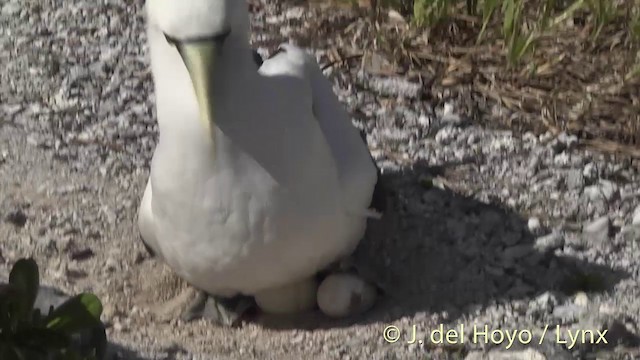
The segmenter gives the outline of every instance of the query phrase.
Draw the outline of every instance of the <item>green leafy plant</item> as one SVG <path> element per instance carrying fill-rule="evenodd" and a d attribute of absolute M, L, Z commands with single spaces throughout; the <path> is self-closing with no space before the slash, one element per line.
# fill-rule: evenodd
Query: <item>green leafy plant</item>
<path fill-rule="evenodd" d="M 482 19 L 482 27 L 478 35 L 477 40 L 477 44 L 481 41 L 489 23 L 495 11 L 495 10 L 499 8 L 500 4 L 499 0 L 483 0 Z"/>
<path fill-rule="evenodd" d="M 634 41 L 640 40 L 640 1 L 637 0 L 633 3 L 631 3 L 627 11 L 628 15 L 629 28 L 629 32 Z"/>
<path fill-rule="evenodd" d="M 523 4 L 522 0 L 505 0 L 502 5 L 502 9 L 504 16 L 502 29 L 508 51 L 508 60 L 510 65 L 514 65 L 520 62 L 523 57 L 533 50 L 534 41 L 536 37 L 534 32 L 526 32 L 524 28 L 522 20 Z"/>
<path fill-rule="evenodd" d="M 613 1 L 609 0 L 587 0 L 586 4 L 589 9 L 595 17 L 595 26 L 594 30 L 592 34 L 593 38 L 597 38 L 600 34 L 603 27 L 611 22 L 615 18 L 616 12 L 616 6 Z"/>
<path fill-rule="evenodd" d="M 446 17 L 453 2 L 452 0 L 415 0 L 413 6 L 414 22 L 419 26 L 432 26 L 443 20 Z"/>
<path fill-rule="evenodd" d="M 106 335 L 100 319 L 102 308 L 100 300 L 93 294 L 83 293 L 70 298 L 55 309 L 51 307 L 45 316 L 35 305 L 40 287 L 38 266 L 33 259 L 21 259 L 15 263 L 10 273 L 8 285 L 0 285 L 0 359 L 13 360 L 98 360 L 104 358 L 106 346 Z M 87 353 L 82 355 L 72 347 L 72 339 L 79 336 L 83 332 L 89 333 L 92 340 Z"/>

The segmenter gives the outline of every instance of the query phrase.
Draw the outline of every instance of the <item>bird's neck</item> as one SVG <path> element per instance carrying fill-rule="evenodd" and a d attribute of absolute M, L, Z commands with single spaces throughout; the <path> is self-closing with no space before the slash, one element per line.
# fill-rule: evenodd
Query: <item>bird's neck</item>
<path fill-rule="evenodd" d="M 215 61 L 216 67 L 213 74 L 214 100 L 221 102 L 230 101 L 236 96 L 242 95 L 246 96 L 246 92 L 251 82 L 254 81 L 257 73 L 257 67 L 254 61 L 251 47 L 249 45 L 248 39 L 240 34 L 236 35 L 231 34 L 225 42 L 225 45 Z M 223 106 L 226 104 L 218 104 Z"/>
<path fill-rule="evenodd" d="M 213 115 L 206 124 L 202 124 L 205 128 L 208 142 L 214 144 L 221 140 L 215 135 L 219 131 L 229 134 L 231 128 L 246 120 L 241 114 L 246 114 L 238 108 L 245 106 L 251 96 L 250 92 L 255 90 L 255 86 L 257 75 L 257 66 L 254 61 L 252 51 L 247 40 L 231 37 L 227 39 L 222 50 L 214 62 L 215 66 L 212 76 L 211 100 L 213 107 Z"/>
<path fill-rule="evenodd" d="M 200 119 L 198 105 L 193 92 L 193 85 L 181 59 L 169 48 L 160 41 L 161 47 L 151 50 L 159 53 L 154 62 L 154 69 L 156 73 L 156 90 L 160 136 L 160 140 L 169 149 L 176 161 L 192 161 L 187 155 L 195 150 L 209 153 L 224 145 L 225 138 L 215 135 L 220 132 L 229 133 L 229 127 L 235 126 L 234 122 L 243 121 L 242 116 L 237 115 L 244 112 L 237 109 L 247 104 L 247 98 L 251 96 L 252 84 L 257 76 L 257 66 L 252 57 L 252 51 L 247 38 L 237 33 L 229 36 L 218 58 L 214 61 L 216 67 L 212 75 L 213 86 L 211 96 L 215 113 L 206 128 Z M 172 55 L 163 58 L 164 52 Z M 159 76 L 160 73 L 169 74 L 164 76 Z"/>

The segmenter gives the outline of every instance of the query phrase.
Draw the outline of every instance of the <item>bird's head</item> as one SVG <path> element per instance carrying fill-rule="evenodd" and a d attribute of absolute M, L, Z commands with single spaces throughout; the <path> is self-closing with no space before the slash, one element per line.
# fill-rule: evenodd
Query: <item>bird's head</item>
<path fill-rule="evenodd" d="M 222 51 L 228 48 L 227 44 L 231 41 L 237 43 L 248 42 L 248 12 L 246 0 L 146 0 L 147 20 L 150 26 L 154 31 L 162 33 L 169 44 L 175 47 L 182 59 L 188 71 L 194 87 L 200 110 L 201 118 L 207 127 L 213 120 L 212 94 L 215 74 L 220 62 Z"/>
<path fill-rule="evenodd" d="M 146 0 L 148 20 L 152 25 L 156 27 L 168 37 L 179 42 L 190 42 L 202 39 L 215 39 L 222 40 L 233 31 L 243 31 L 243 25 L 247 20 L 247 6 L 243 0 L 191 0 L 187 1 L 177 0 Z"/>

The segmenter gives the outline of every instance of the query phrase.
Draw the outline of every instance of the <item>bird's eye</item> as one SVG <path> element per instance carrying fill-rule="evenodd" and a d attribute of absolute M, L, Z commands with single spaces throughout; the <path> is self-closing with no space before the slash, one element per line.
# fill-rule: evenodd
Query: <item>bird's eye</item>
<path fill-rule="evenodd" d="M 170 36 L 165 33 L 163 33 L 164 36 L 168 44 L 175 47 L 177 45 L 178 41 L 174 38 Z"/>

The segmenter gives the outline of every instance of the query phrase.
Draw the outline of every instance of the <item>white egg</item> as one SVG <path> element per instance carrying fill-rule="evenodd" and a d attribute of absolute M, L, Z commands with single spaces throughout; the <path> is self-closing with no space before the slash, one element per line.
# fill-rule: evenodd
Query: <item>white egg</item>
<path fill-rule="evenodd" d="M 317 282 L 313 277 L 302 281 L 276 288 L 268 289 L 253 295 L 256 303 L 264 312 L 274 314 L 289 314 L 307 311 L 315 308 L 316 300 Z"/>
<path fill-rule="evenodd" d="M 343 273 L 329 275 L 320 285 L 317 292 L 317 302 L 321 311 L 328 316 L 336 318 L 356 315 L 364 312 L 370 309 L 375 302 L 377 293 L 375 288 L 354 274 Z"/>

